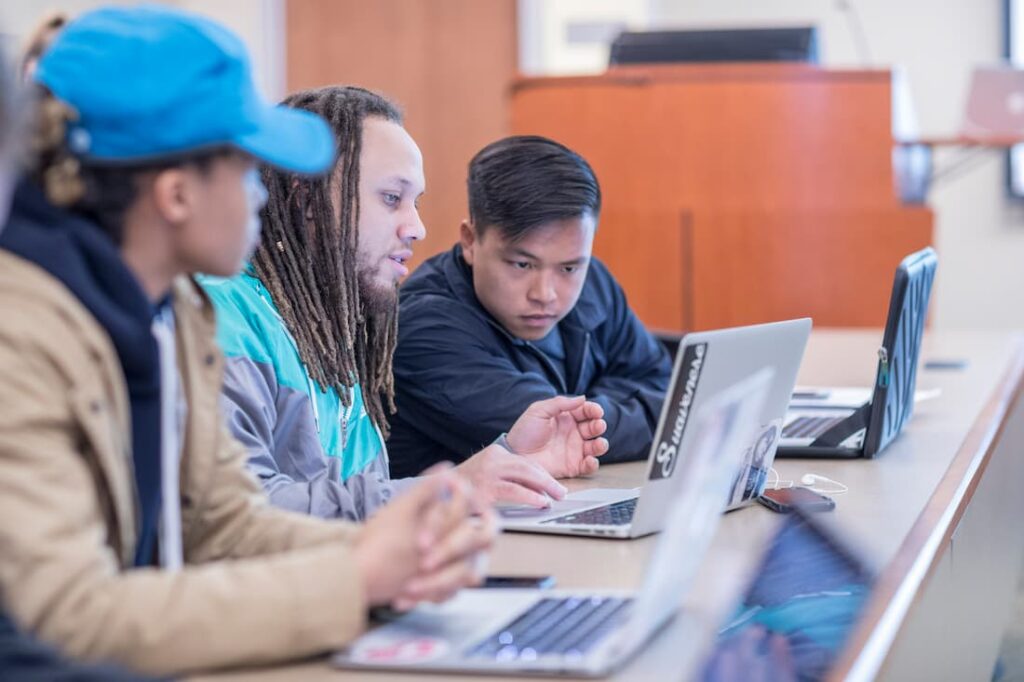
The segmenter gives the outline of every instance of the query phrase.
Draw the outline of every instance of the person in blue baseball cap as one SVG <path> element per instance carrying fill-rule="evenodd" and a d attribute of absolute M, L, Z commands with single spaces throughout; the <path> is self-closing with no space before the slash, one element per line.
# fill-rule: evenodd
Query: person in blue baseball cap
<path fill-rule="evenodd" d="M 85 664 L 67 659 L 51 647 L 36 640 L 19 629 L 5 612 L 0 603 L 0 672 L 5 680 L 45 680 L 57 682 L 143 682 L 147 678 L 106 665 Z M 0 55 L 0 233 L 6 223 L 11 196 L 18 169 L 18 159 L 23 153 L 21 142 L 30 107 L 19 84 L 15 83 L 8 66 Z M 49 29 L 52 19 L 48 19 L 45 26 Z"/>
<path fill-rule="evenodd" d="M 336 156 L 332 136 L 316 114 L 268 106 L 255 91 L 244 47 L 232 33 L 204 18 L 165 7 L 97 9 L 70 22 L 41 57 L 34 76 L 41 92 L 31 138 L 35 162 L 14 193 L 10 220 L 0 237 L 0 543 L 0 601 L 15 625 L 77 658 L 116 662 L 143 673 L 173 674 L 301 657 L 337 649 L 363 630 L 368 607 L 442 600 L 480 579 L 478 559 L 493 543 L 496 522 L 463 478 L 444 470 L 417 484 L 362 526 L 317 520 L 273 508 L 245 468 L 246 450 L 227 433 L 218 406 L 222 367 L 212 307 L 190 275 L 200 272 L 226 276 L 236 272 L 256 244 L 264 192 L 254 168 L 258 161 L 300 176 L 325 172 Z"/>

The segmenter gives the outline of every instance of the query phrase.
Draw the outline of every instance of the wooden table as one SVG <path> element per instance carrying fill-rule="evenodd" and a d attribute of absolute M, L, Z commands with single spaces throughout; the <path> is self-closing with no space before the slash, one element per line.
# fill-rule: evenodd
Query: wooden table
<path fill-rule="evenodd" d="M 782 480 L 796 480 L 809 471 L 836 479 L 850 488 L 838 497 L 832 521 L 880 573 L 864 617 L 833 672 L 835 679 L 989 679 L 1010 613 L 1024 550 L 1024 494 L 1024 402 L 1019 399 L 1024 377 L 1024 339 L 1019 334 L 942 332 L 926 335 L 923 360 L 966 361 L 964 368 L 920 370 L 918 389 L 940 389 L 940 396 L 919 404 L 906 431 L 876 459 L 851 461 L 776 460 Z M 637 587 L 655 538 L 621 541 L 505 533 L 499 540 L 490 565 L 495 574 L 554 574 L 560 587 Z M 760 548 L 779 517 L 756 505 L 726 515 L 685 606 L 711 626 L 731 608 L 739 585 L 758 557 Z M 801 385 L 868 385 L 873 378 L 880 332 L 814 331 L 799 377 Z M 708 639 L 692 647 L 681 641 L 679 628 L 671 625 L 613 678 L 625 680 L 685 679 L 707 647 Z M 210 681 L 249 680 L 409 680 L 414 676 L 385 673 L 348 673 L 332 669 L 323 658 L 285 666 L 229 672 L 202 678 Z M 604 466 L 591 480 L 571 482 L 573 488 L 593 486 L 632 487 L 642 482 L 642 463 Z M 460 680 L 495 678 L 459 676 Z"/>

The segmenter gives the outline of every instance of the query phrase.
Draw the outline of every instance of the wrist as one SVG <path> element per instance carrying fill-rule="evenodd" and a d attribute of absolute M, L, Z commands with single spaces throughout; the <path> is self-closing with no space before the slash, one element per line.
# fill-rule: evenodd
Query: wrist
<path fill-rule="evenodd" d="M 497 445 L 512 454 L 519 454 L 512 446 L 509 442 L 508 436 L 507 432 L 502 432 L 495 440 L 493 444 Z"/>

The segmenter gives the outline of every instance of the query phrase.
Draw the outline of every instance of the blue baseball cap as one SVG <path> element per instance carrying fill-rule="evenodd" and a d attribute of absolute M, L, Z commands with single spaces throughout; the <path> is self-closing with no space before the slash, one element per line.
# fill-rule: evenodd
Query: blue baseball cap
<path fill-rule="evenodd" d="M 73 153 L 95 163 L 144 163 L 222 146 L 234 147 L 278 168 L 305 174 L 321 173 L 330 168 L 335 156 L 335 141 L 325 121 L 311 112 L 270 105 L 256 92 L 246 48 L 236 35 L 219 24 L 198 15 L 165 7 L 151 5 L 132 7 L 109 7 L 85 13 L 66 26 L 41 58 L 34 79 L 78 112 L 79 119 L 69 124 L 68 145 Z"/>

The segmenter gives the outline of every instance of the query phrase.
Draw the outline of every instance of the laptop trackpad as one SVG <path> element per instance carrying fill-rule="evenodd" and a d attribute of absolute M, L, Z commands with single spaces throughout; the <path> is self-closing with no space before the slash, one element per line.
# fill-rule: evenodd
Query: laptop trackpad
<path fill-rule="evenodd" d="M 497 509 L 502 518 L 511 519 L 529 519 L 547 517 L 555 517 L 617 501 L 637 497 L 639 493 L 639 488 L 625 489 L 595 488 L 571 493 L 562 500 L 552 502 L 551 506 L 539 509 L 534 507 L 523 505 L 498 505 Z"/>

